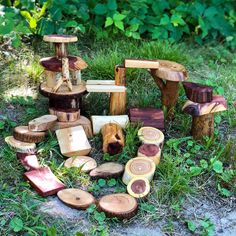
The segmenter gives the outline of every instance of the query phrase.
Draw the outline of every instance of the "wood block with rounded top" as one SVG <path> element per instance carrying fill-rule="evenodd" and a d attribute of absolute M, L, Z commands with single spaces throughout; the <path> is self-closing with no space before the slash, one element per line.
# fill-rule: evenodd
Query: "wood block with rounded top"
<path fill-rule="evenodd" d="M 127 188 L 127 192 L 132 196 L 136 198 L 143 198 L 147 196 L 149 194 L 150 190 L 150 184 L 148 180 L 144 177 L 135 177 L 128 183 Z"/>
<path fill-rule="evenodd" d="M 98 205 L 98 209 L 101 211 L 105 212 L 105 214 L 109 217 L 116 217 L 120 219 L 129 219 L 131 218 L 136 214 L 138 206 L 137 202 L 135 198 L 125 193 L 118 193 L 116 194 L 112 194 L 104 196 L 99 200 Z"/>
<path fill-rule="evenodd" d="M 161 149 L 164 143 L 164 134 L 158 129 L 151 127 L 143 127 L 139 129 L 138 134 L 140 141 L 147 144 L 155 144 L 161 147 Z"/>
<path fill-rule="evenodd" d="M 182 109 L 185 112 L 193 116 L 193 117 L 200 116 L 217 112 L 219 112 L 227 110 L 227 102 L 225 98 L 223 96 L 219 95 L 214 95 L 212 101 L 208 103 L 196 103 L 189 100 L 185 103 Z"/>
<path fill-rule="evenodd" d="M 24 153 L 30 153 L 35 151 L 36 149 L 36 144 L 34 143 L 30 143 L 24 142 L 17 140 L 12 136 L 9 136 L 5 138 L 5 142 L 13 148 L 16 149 L 17 152 Z"/>
<path fill-rule="evenodd" d="M 156 167 L 155 163 L 151 160 L 145 157 L 138 157 L 130 159 L 128 162 L 127 162 L 125 167 L 125 171 L 123 175 L 122 180 L 126 185 L 130 182 L 129 181 L 135 177 L 144 177 L 151 181 L 154 175 L 154 174 Z"/>
<path fill-rule="evenodd" d="M 117 177 L 121 176 L 124 171 L 124 166 L 121 164 L 114 162 L 109 162 L 102 164 L 90 172 L 90 176 L 96 178 L 108 178 Z"/>
<path fill-rule="evenodd" d="M 70 189 L 66 189 L 60 190 L 57 194 L 58 198 L 64 203 L 69 206 L 73 208 L 80 209 L 84 210 L 84 209 L 88 208 L 91 204 L 95 204 L 96 200 L 91 194 L 87 192 L 80 189 L 72 188 L 68 188 Z"/>
<path fill-rule="evenodd" d="M 57 116 L 53 115 L 46 115 L 39 117 L 32 120 L 28 123 L 28 127 L 30 131 L 46 131 L 51 129 L 55 125 L 57 120 Z"/>
<path fill-rule="evenodd" d="M 23 142 L 34 143 L 42 142 L 44 139 L 46 135 L 46 133 L 44 132 L 38 132 L 30 131 L 28 127 L 29 126 L 18 126 L 13 129 L 13 137 L 18 140 Z"/>
<path fill-rule="evenodd" d="M 51 108 L 49 108 L 49 113 L 52 115 L 56 115 L 58 120 L 58 121 L 63 122 L 73 122 L 79 119 L 80 117 L 80 110 L 72 112 L 62 111 Z"/>
<path fill-rule="evenodd" d="M 137 155 L 139 157 L 146 157 L 154 161 L 154 162 L 157 166 L 160 162 L 161 153 L 161 149 L 158 145 L 154 144 L 143 144 L 139 147 Z"/>
<path fill-rule="evenodd" d="M 28 155 L 22 158 L 20 158 L 20 160 L 22 164 L 26 170 L 32 170 L 39 169 L 41 167 L 39 163 L 36 155 Z"/>
<path fill-rule="evenodd" d="M 185 82 L 184 81 L 183 86 L 185 90 L 185 93 L 188 99 L 194 102 L 200 103 L 204 103 L 211 102 L 213 98 L 213 88 L 209 86 L 203 85 L 197 83 L 189 82 Z"/>
<path fill-rule="evenodd" d="M 43 39 L 45 42 L 60 43 L 67 43 L 76 42 L 78 40 L 77 36 L 69 35 L 53 34 L 49 35 L 44 35 Z"/>
<path fill-rule="evenodd" d="M 97 163 L 96 162 L 93 158 L 86 156 L 78 156 L 76 157 L 72 157 L 66 160 L 64 164 L 65 167 L 67 168 L 76 167 L 80 168 L 82 167 L 81 171 L 86 173 L 92 170 L 97 167 Z"/>

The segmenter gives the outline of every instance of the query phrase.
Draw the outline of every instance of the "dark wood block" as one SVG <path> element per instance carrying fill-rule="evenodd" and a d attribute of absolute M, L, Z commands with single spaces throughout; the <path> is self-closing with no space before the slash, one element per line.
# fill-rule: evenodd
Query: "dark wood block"
<path fill-rule="evenodd" d="M 184 81 L 183 86 L 185 90 L 186 95 L 188 99 L 194 102 L 200 103 L 204 103 L 211 102 L 213 98 L 213 88 L 209 86 L 203 85 L 196 83 L 189 82 L 185 82 Z"/>
<path fill-rule="evenodd" d="M 151 108 L 133 108 L 129 109 L 129 116 L 131 123 L 138 123 L 138 122 L 143 124 L 143 126 L 149 126 L 157 128 L 161 130 L 164 130 L 164 114 L 162 110 L 161 109 Z"/>
<path fill-rule="evenodd" d="M 41 196 L 46 197 L 50 195 L 54 195 L 55 194 L 60 190 L 65 188 L 65 186 L 51 171 L 49 167 L 41 167 L 41 168 L 24 173 L 25 178 L 29 181 L 30 184 Z"/>

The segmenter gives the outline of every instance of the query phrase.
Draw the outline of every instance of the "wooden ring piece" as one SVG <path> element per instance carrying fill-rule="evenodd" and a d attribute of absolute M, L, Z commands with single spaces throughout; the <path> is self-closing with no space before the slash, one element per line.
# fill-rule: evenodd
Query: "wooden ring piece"
<path fill-rule="evenodd" d="M 58 120 L 58 121 L 63 122 L 73 122 L 79 119 L 80 117 L 80 110 L 72 112 L 62 111 L 51 108 L 49 108 L 49 113 L 52 115 L 56 115 Z"/>
<path fill-rule="evenodd" d="M 154 161 L 155 164 L 158 165 L 160 161 L 161 153 L 161 148 L 158 146 L 154 144 L 143 144 L 139 147 L 137 156 L 140 157 L 146 157 Z"/>
<path fill-rule="evenodd" d="M 149 194 L 150 190 L 150 184 L 147 178 L 143 177 L 135 177 L 128 183 L 127 188 L 127 192 L 132 196 L 136 198 L 143 198 L 147 196 Z"/>

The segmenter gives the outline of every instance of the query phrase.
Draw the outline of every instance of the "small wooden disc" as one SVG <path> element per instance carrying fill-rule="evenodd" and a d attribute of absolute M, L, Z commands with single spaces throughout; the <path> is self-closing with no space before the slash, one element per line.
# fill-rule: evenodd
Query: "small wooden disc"
<path fill-rule="evenodd" d="M 68 35 L 52 34 L 50 35 L 44 35 L 43 39 L 45 42 L 60 43 L 67 43 L 76 42 L 78 40 L 77 36 L 69 35 Z"/>
<path fill-rule="evenodd" d="M 72 112 L 70 112 L 62 111 L 51 108 L 49 108 L 49 113 L 52 115 L 56 115 L 58 119 L 58 121 L 63 122 L 73 122 L 79 119 L 80 117 L 80 110 Z"/>
<path fill-rule="evenodd" d="M 122 174 L 124 170 L 124 166 L 121 164 L 113 162 L 108 162 L 99 166 L 91 171 L 90 174 L 91 177 L 105 178 L 118 177 Z"/>
<path fill-rule="evenodd" d="M 65 167 L 69 168 L 74 167 L 78 167 L 79 169 L 82 165 L 83 166 L 81 170 L 81 171 L 86 172 L 88 172 L 92 170 L 97 167 L 97 163 L 96 162 L 93 158 L 86 156 L 78 156 L 76 157 L 72 157 L 66 160 L 64 164 Z"/>
<path fill-rule="evenodd" d="M 146 178 L 142 177 L 136 177 L 132 179 L 127 186 L 127 192 L 132 196 L 136 198 L 142 198 L 148 195 L 150 191 L 150 184 L 148 180 Z"/>
<path fill-rule="evenodd" d="M 139 147 L 137 156 L 142 157 L 146 157 L 154 161 L 156 165 L 158 165 L 160 161 L 161 151 L 160 147 L 154 144 L 143 144 Z"/>
<path fill-rule="evenodd" d="M 115 194 L 112 194 L 104 196 L 100 199 L 98 203 L 98 207 L 101 211 L 105 212 L 106 215 L 110 217 L 116 217 L 120 219 L 128 219 L 132 217 L 136 214 L 138 205 L 136 199 L 133 197 L 127 194 L 123 193 L 119 193 Z"/>
<path fill-rule="evenodd" d="M 28 126 L 18 126 L 13 129 L 13 137 L 18 140 L 23 142 L 34 143 L 42 142 L 44 139 L 46 135 L 46 133 L 44 132 L 34 132 L 29 130 Z"/>
<path fill-rule="evenodd" d="M 161 146 L 163 145 L 164 141 L 164 134 L 158 129 L 151 127 L 143 127 L 139 129 L 138 134 L 140 141 L 142 141 L 144 143 L 151 144 L 155 144 Z"/>
<path fill-rule="evenodd" d="M 68 188 L 70 189 L 66 189 L 60 190 L 57 194 L 58 198 L 64 203 L 69 206 L 73 208 L 80 209 L 84 209 L 88 208 L 91 204 L 95 204 L 96 200 L 91 194 L 85 191 L 79 189 L 73 188 Z"/>
<path fill-rule="evenodd" d="M 29 130 L 32 131 L 45 131 L 49 130 L 55 125 L 57 120 L 57 116 L 53 115 L 46 115 L 42 116 L 30 121 L 28 124 Z"/>
<path fill-rule="evenodd" d="M 17 150 L 15 151 L 22 153 L 26 153 L 30 152 L 35 151 L 36 147 L 36 144 L 34 143 L 20 142 L 22 141 L 16 140 L 13 136 L 9 136 L 5 138 L 5 142 L 9 145 L 15 149 Z"/>

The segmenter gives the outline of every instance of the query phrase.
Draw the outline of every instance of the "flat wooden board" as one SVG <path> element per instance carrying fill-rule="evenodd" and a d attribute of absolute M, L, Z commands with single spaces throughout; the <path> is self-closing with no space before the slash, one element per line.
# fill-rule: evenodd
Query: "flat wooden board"
<path fill-rule="evenodd" d="M 76 42 L 78 40 L 77 36 L 69 35 L 53 34 L 49 35 L 44 35 L 43 40 L 47 42 L 58 43 L 67 43 Z"/>
<path fill-rule="evenodd" d="M 189 100 L 185 103 L 182 109 L 185 112 L 193 116 L 200 116 L 217 112 L 219 112 L 227 110 L 227 102 L 225 98 L 223 96 L 219 95 L 214 95 L 212 101 L 209 103 L 195 103 Z"/>
<path fill-rule="evenodd" d="M 51 171 L 49 167 L 42 167 L 36 170 L 32 170 L 25 173 L 24 174 L 24 175 L 31 185 L 41 196 L 45 197 L 47 196 L 56 194 L 60 190 L 65 188 L 65 186 Z"/>
<path fill-rule="evenodd" d="M 43 115 L 43 116 L 36 118 L 32 120 L 28 123 L 28 127 L 30 131 L 38 131 L 36 132 L 46 131 L 52 129 L 55 124 L 57 120 L 57 116 L 53 115 Z"/>
<path fill-rule="evenodd" d="M 158 69 L 159 67 L 159 62 L 157 60 L 153 60 L 137 59 L 125 59 L 125 60 L 124 64 L 125 68 L 135 68 L 152 69 Z"/>
<path fill-rule="evenodd" d="M 80 209 L 84 210 L 84 209 L 88 208 L 91 204 L 95 204 L 96 200 L 91 194 L 87 192 L 80 189 L 72 188 L 68 188 L 70 189 L 66 189 L 60 190 L 57 194 L 58 198 L 64 203 L 69 206 L 73 208 Z"/>
<path fill-rule="evenodd" d="M 89 92 L 96 92 L 100 93 L 104 92 L 105 93 L 120 92 L 124 92 L 126 91 L 126 87 L 125 86 L 111 85 L 104 84 L 102 85 L 96 84 L 98 85 L 91 85 L 87 84 L 86 86 L 86 90 Z"/>
<path fill-rule="evenodd" d="M 89 143 L 85 132 L 82 126 L 78 126 L 74 127 L 56 130 L 56 133 L 60 148 L 61 152 L 64 156 L 70 157 L 81 156 L 86 156 L 91 151 L 91 147 Z"/>
<path fill-rule="evenodd" d="M 86 85 L 115 85 L 115 80 L 87 80 L 86 83 Z"/>

